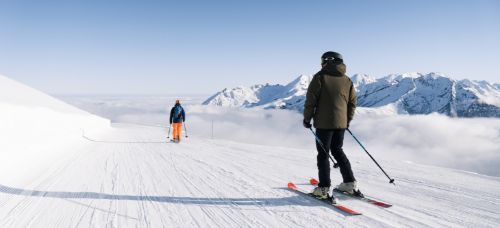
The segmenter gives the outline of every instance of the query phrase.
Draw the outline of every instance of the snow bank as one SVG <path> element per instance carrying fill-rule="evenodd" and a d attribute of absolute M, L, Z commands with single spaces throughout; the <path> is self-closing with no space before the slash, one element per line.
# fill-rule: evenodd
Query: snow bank
<path fill-rule="evenodd" d="M 41 92 L 0 75 L 0 183 L 16 185 L 25 183 L 38 175 L 52 163 L 71 153 L 71 145 L 81 141 L 82 128 L 88 131 L 99 131 L 109 127 L 109 120 L 93 115 L 69 105 Z"/>

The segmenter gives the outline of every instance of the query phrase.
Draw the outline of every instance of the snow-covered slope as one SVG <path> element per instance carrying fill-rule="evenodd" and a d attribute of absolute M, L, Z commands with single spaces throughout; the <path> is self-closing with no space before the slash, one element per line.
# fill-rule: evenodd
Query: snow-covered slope
<path fill-rule="evenodd" d="M 72 152 L 61 150 L 66 146 L 81 138 L 81 129 L 96 130 L 105 128 L 109 126 L 109 121 L 100 117 L 95 116 L 60 101 L 50 96 L 0 75 L 0 183 L 20 183 L 34 176 L 47 165 L 65 153 Z"/>
<path fill-rule="evenodd" d="M 379 162 L 396 181 L 396 186 L 390 185 L 380 171 L 352 140 L 346 139 L 344 148 L 349 157 L 361 189 L 365 194 L 395 205 L 386 209 L 341 196 L 337 197 L 339 202 L 364 214 L 360 216 L 347 216 L 330 207 L 286 189 L 286 183 L 290 180 L 311 191 L 312 186 L 305 184 L 309 178 L 317 175 L 313 137 L 303 130 L 300 135 L 286 134 L 289 139 L 311 137 L 303 143 L 304 148 L 292 148 L 284 141 L 279 141 L 277 146 L 266 146 L 209 138 L 190 133 L 190 138 L 184 136 L 181 144 L 167 143 L 166 129 L 159 127 L 117 124 L 112 128 L 108 128 L 108 121 L 73 108 L 50 97 L 6 78 L 0 76 L 0 91 L 10 91 L 1 94 L 0 111 L 0 227 L 463 227 L 500 227 L 498 211 L 500 207 L 500 178 L 470 172 L 420 164 L 395 158 L 391 150 L 386 157 L 371 143 Z M 419 134 L 430 138 L 405 137 L 404 125 L 391 123 L 400 128 L 390 132 L 379 126 L 353 123 L 353 129 L 364 128 L 385 132 L 384 140 L 392 134 L 398 135 L 398 140 L 405 139 L 399 146 L 410 147 L 426 141 L 431 149 L 439 143 L 433 135 Z M 495 133 L 498 126 L 478 129 L 484 134 L 468 139 L 496 153 L 498 138 Z M 190 115 L 189 130 L 206 129 L 212 116 L 205 119 Z M 287 132 L 287 125 L 300 125 L 300 118 L 290 122 L 278 115 L 282 122 L 272 128 L 277 132 Z M 269 127 L 243 133 L 246 138 L 266 137 L 261 133 Z M 496 119 L 456 119 L 453 121 L 486 121 L 482 125 L 496 124 Z M 290 86 L 283 89 L 282 94 L 292 91 L 289 101 L 301 87 Z M 479 155 L 475 153 L 458 154 L 462 161 Z M 341 180 L 338 170 L 332 169 L 333 184 Z M 271 112 L 298 113 L 272 110 L 267 110 L 264 118 L 273 118 Z M 421 125 L 432 121 L 406 121 L 405 124 Z M 390 146 L 401 153 L 402 148 L 389 141 Z M 410 119 L 430 116 L 397 116 Z M 245 122 L 248 114 L 243 114 L 244 119 L 232 120 L 236 122 Z M 449 127 L 438 127 L 443 131 L 450 131 Z M 459 133 L 463 128 L 450 128 Z M 80 128 L 85 129 L 85 136 L 81 135 Z M 491 141 L 487 144 L 476 137 Z M 379 124 L 387 125 L 385 121 L 375 121 Z M 221 118 L 227 119 L 227 115 L 221 113 Z M 361 134 L 364 143 L 367 135 Z M 203 112 L 204 117 L 213 113 Z M 265 121 L 258 121 L 261 125 L 266 125 Z M 232 128 L 221 128 L 226 132 Z"/>
<path fill-rule="evenodd" d="M 388 113 L 420 114 L 441 113 L 449 116 L 470 117 L 500 117 L 500 89 L 497 84 L 492 84 L 485 81 L 478 81 L 464 80 L 456 81 L 442 74 L 436 73 L 423 74 L 419 73 L 393 74 L 376 80 L 368 75 L 358 74 L 352 76 L 352 80 L 358 94 L 358 107 L 377 108 L 375 112 Z M 203 104 L 210 105 L 241 107 L 257 107 L 302 110 L 308 85 L 312 77 L 303 75 L 285 86 L 277 85 L 257 85 L 250 88 L 240 87 L 231 90 L 225 89 L 206 100 Z M 359 111 L 368 111 L 363 109 Z"/>
<path fill-rule="evenodd" d="M 317 176 L 315 153 L 311 149 L 298 149 L 247 144 L 221 140 L 213 140 L 191 136 L 179 144 L 162 143 L 165 139 L 166 129 L 125 125 L 120 125 L 100 136 L 88 134 L 90 140 L 87 144 L 77 146 L 70 162 L 58 165 L 27 187 L 0 183 L 0 227 L 498 227 L 500 222 L 498 211 L 500 207 L 500 179 L 462 171 L 422 165 L 396 160 L 378 160 L 389 174 L 396 178 L 396 186 L 391 185 L 369 158 L 357 147 L 348 150 L 352 166 L 361 189 L 365 194 L 393 204 L 391 208 L 384 209 L 359 201 L 340 196 L 338 202 L 364 214 L 360 216 L 347 216 L 330 207 L 286 189 L 287 181 L 293 181 L 311 191 L 311 186 L 305 184 L 311 176 Z M 340 182 L 340 175 L 337 169 L 332 169 L 333 183 Z"/>

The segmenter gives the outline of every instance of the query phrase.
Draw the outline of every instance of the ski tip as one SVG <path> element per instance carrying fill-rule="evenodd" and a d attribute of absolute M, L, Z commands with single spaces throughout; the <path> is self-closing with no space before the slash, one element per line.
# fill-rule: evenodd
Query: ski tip
<path fill-rule="evenodd" d="M 318 185 L 319 181 L 318 182 L 315 178 L 311 178 L 309 181 L 311 185 Z"/>
<path fill-rule="evenodd" d="M 293 189 L 297 189 L 297 187 L 294 183 L 290 182 L 288 184 L 288 188 Z"/>
<path fill-rule="evenodd" d="M 380 207 L 387 208 L 392 207 L 392 205 L 390 204 L 385 203 L 376 201 L 371 204 L 373 204 Z"/>
<path fill-rule="evenodd" d="M 334 206 L 340 210 L 351 215 L 362 215 L 362 213 L 355 211 L 346 207 L 341 205 L 335 204 Z"/>

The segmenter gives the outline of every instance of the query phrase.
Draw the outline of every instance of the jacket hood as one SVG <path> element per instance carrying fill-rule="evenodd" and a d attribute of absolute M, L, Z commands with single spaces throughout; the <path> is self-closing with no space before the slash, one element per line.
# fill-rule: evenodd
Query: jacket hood
<path fill-rule="evenodd" d="M 321 69 L 320 74 L 325 74 L 340 77 L 340 76 L 344 76 L 346 72 L 346 66 L 344 63 L 340 63 L 338 64 L 328 64 Z"/>

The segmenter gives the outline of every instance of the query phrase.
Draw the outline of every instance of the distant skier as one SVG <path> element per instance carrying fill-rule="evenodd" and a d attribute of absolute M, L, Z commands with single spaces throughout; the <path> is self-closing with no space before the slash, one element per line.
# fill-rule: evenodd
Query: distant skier
<path fill-rule="evenodd" d="M 184 121 L 185 123 L 185 112 L 182 106 L 181 105 L 179 100 L 176 100 L 176 102 L 173 108 L 171 109 L 170 114 L 170 124 L 173 129 L 173 141 L 176 142 L 180 142 L 182 130 L 182 125 Z"/>
<path fill-rule="evenodd" d="M 318 137 L 327 150 L 331 150 L 331 153 L 338 163 L 343 180 L 336 188 L 352 194 L 359 193 L 357 189 L 357 183 L 352 171 L 350 163 L 342 149 L 345 130 L 349 127 L 349 123 L 353 118 L 356 106 L 356 94 L 352 82 L 349 77 L 345 75 L 346 71 L 346 66 L 343 62 L 343 58 L 339 53 L 333 52 L 325 52 L 321 58 L 321 64 L 322 68 L 319 72 L 315 74 L 308 87 L 304 109 L 304 115 L 303 126 L 310 129 L 312 126 L 310 122 L 313 118 L 313 123 Z M 319 198 L 328 198 L 331 184 L 330 175 L 330 167 L 328 154 L 323 151 L 321 144 L 316 141 L 316 145 L 318 152 L 317 159 L 317 163 L 319 178 L 319 183 L 312 194 Z"/>

